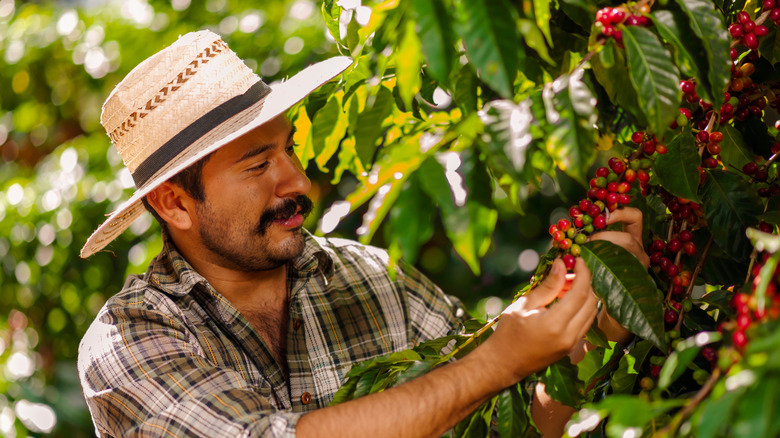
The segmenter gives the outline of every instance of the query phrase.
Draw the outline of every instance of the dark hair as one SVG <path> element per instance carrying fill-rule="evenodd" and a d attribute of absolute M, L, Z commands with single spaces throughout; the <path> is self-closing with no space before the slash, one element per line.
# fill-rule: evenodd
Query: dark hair
<path fill-rule="evenodd" d="M 208 155 L 167 180 L 180 187 L 196 201 L 201 202 L 205 201 L 205 193 L 202 178 L 202 170 L 212 155 Z M 142 197 L 142 202 L 147 211 L 149 211 L 161 226 L 163 229 L 167 229 L 167 223 L 163 220 L 152 206 L 148 202 L 146 197 Z"/>

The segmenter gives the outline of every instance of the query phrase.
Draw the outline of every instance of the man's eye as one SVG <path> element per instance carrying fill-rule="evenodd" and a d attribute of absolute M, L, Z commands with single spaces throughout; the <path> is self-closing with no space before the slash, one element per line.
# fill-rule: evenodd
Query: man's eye
<path fill-rule="evenodd" d="M 292 144 L 286 148 L 286 152 L 290 155 L 294 154 L 294 148 L 298 146 L 297 142 Z"/>
<path fill-rule="evenodd" d="M 260 163 L 260 164 L 249 169 L 251 171 L 256 171 L 263 170 L 268 164 L 267 160 L 266 162 Z"/>

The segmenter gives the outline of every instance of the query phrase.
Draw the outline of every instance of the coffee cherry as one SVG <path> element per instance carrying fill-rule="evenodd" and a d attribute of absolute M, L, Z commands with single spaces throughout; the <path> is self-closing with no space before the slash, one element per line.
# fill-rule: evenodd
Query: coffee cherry
<path fill-rule="evenodd" d="M 570 248 L 572 244 L 572 243 L 571 239 L 567 238 L 563 238 L 559 243 L 559 247 L 563 250 L 566 250 Z"/>
<path fill-rule="evenodd" d="M 666 244 L 666 249 L 669 253 L 674 254 L 678 253 L 682 248 L 682 243 L 679 238 L 675 238 L 671 240 Z"/>
<path fill-rule="evenodd" d="M 600 230 L 605 228 L 606 226 L 606 217 L 602 215 L 600 215 L 595 217 L 593 221 L 593 225 L 596 229 Z"/>
<path fill-rule="evenodd" d="M 716 361 L 718 356 L 717 351 L 713 348 L 708 346 L 703 348 L 701 352 L 703 357 L 709 361 L 710 362 L 714 362 Z"/>
<path fill-rule="evenodd" d="M 640 381 L 640 387 L 644 390 L 648 391 L 652 390 L 655 386 L 654 380 L 652 378 L 648 377 L 643 377 Z"/>
<path fill-rule="evenodd" d="M 631 196 L 627 194 L 619 194 L 618 197 L 618 203 L 621 205 L 628 205 L 631 201 Z"/>
<path fill-rule="evenodd" d="M 696 136 L 696 140 L 701 143 L 705 143 L 707 142 L 709 138 L 709 134 L 707 131 L 703 130 L 698 132 Z"/>
<path fill-rule="evenodd" d="M 748 49 L 754 50 L 758 48 L 759 44 L 758 40 L 755 34 L 753 33 L 749 33 L 744 36 L 743 41 L 743 42 Z"/>
<path fill-rule="evenodd" d="M 643 141 L 644 136 L 644 132 L 638 131 L 633 133 L 631 139 L 633 143 L 637 144 L 641 144 Z"/>
<path fill-rule="evenodd" d="M 712 157 L 708 157 L 703 160 L 702 161 L 702 167 L 707 168 L 714 168 L 718 167 L 718 160 Z"/>
<path fill-rule="evenodd" d="M 565 254 L 562 259 L 563 259 L 564 264 L 568 270 L 573 270 L 574 267 L 576 263 L 576 257 L 570 254 Z"/>
<path fill-rule="evenodd" d="M 679 315 L 675 310 L 670 309 L 666 309 L 664 313 L 664 320 L 668 325 L 672 325 L 676 323 L 678 319 Z"/>
<path fill-rule="evenodd" d="M 742 25 L 737 23 L 732 23 L 728 28 L 728 30 L 731 35 L 734 39 L 738 39 L 743 37 L 745 33 Z"/>
<path fill-rule="evenodd" d="M 659 365 L 653 365 L 651 368 L 651 375 L 653 378 L 657 378 L 660 374 L 662 367 Z"/>
<path fill-rule="evenodd" d="M 685 230 L 680 232 L 679 237 L 680 241 L 684 243 L 692 240 L 693 236 L 692 232 L 688 230 Z"/>
<path fill-rule="evenodd" d="M 574 238 L 574 243 L 580 245 L 581 245 L 587 242 L 587 236 L 583 233 L 578 233 Z"/>
<path fill-rule="evenodd" d="M 697 248 L 694 242 L 688 241 L 690 242 L 686 242 L 683 246 L 683 249 L 688 256 L 693 256 L 696 254 Z"/>
<path fill-rule="evenodd" d="M 658 144 L 656 147 L 656 152 L 661 155 L 666 154 L 667 150 L 668 150 L 666 145 L 662 144 Z"/>
<path fill-rule="evenodd" d="M 559 229 L 564 232 L 565 232 L 570 229 L 571 224 L 569 220 L 565 219 L 560 219 L 557 224 L 558 228 Z"/>
<path fill-rule="evenodd" d="M 715 131 L 709 134 L 709 140 L 710 142 L 719 143 L 723 140 L 723 136 L 722 132 L 716 131 Z"/>
<path fill-rule="evenodd" d="M 768 173 L 766 169 L 762 168 L 759 168 L 754 177 L 755 180 L 761 182 L 766 182 L 768 178 Z"/>
<path fill-rule="evenodd" d="M 740 314 L 737 318 L 736 322 L 737 324 L 738 329 L 743 331 L 749 327 L 752 321 L 749 315 L 745 314 Z"/>
<path fill-rule="evenodd" d="M 757 36 L 757 37 L 761 37 L 766 36 L 769 32 L 768 28 L 765 26 L 761 25 L 757 25 L 753 31 L 753 34 Z"/>
<path fill-rule="evenodd" d="M 745 174 L 749 175 L 753 175 L 754 174 L 758 171 L 758 165 L 754 162 L 748 162 L 743 166 L 742 170 Z"/>
<path fill-rule="evenodd" d="M 598 177 L 602 177 L 606 178 L 609 174 L 610 172 L 608 171 L 610 170 L 605 167 L 599 167 L 596 171 L 596 176 Z"/>
<path fill-rule="evenodd" d="M 707 144 L 707 150 L 713 155 L 715 155 L 720 154 L 721 150 L 721 146 L 717 143 L 712 143 L 712 142 Z"/>
<path fill-rule="evenodd" d="M 675 277 L 679 272 L 679 267 L 672 263 L 665 269 L 666 272 L 669 277 Z"/>
<path fill-rule="evenodd" d="M 745 332 L 740 330 L 738 330 L 732 334 L 732 340 L 734 344 L 738 349 L 742 349 L 746 346 L 747 342 L 747 338 Z"/>
<path fill-rule="evenodd" d="M 634 182 L 637 178 L 637 174 L 635 170 L 630 168 L 625 171 L 625 172 L 624 176 L 625 182 L 629 183 L 629 184 Z"/>

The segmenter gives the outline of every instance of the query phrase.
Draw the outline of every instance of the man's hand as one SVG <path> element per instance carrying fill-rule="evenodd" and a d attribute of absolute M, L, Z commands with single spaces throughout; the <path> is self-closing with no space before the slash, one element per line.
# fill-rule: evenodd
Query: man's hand
<path fill-rule="evenodd" d="M 628 208 L 618 209 L 610 213 L 607 219 L 607 225 L 622 223 L 623 231 L 604 231 L 593 234 L 589 239 L 593 240 L 604 240 L 609 241 L 624 248 L 636 256 L 645 268 L 649 267 L 649 257 L 644 250 L 642 241 L 643 218 L 640 209 Z M 630 333 L 609 315 L 605 310 L 598 315 L 598 326 L 605 334 L 608 340 L 623 343 L 627 342 L 631 337 Z"/>
<path fill-rule="evenodd" d="M 496 332 L 478 349 L 474 353 L 481 354 L 485 364 L 496 377 L 501 379 L 501 385 L 508 386 L 567 355 L 589 329 L 597 311 L 596 305 L 598 300 L 593 293 L 590 285 L 591 275 L 582 259 L 578 259 L 574 267 L 575 279 L 570 285 L 570 290 L 554 305 L 547 307 L 567 285 L 566 270 L 562 261 L 558 259 L 553 264 L 549 275 L 538 287 L 512 304 L 504 311 Z"/>

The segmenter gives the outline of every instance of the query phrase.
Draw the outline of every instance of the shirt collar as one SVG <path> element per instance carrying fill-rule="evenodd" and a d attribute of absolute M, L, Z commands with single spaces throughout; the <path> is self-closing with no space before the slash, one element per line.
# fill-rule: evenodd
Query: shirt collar
<path fill-rule="evenodd" d="M 146 274 L 146 280 L 168 294 L 179 297 L 186 295 L 198 284 L 207 284 L 207 280 L 191 266 L 178 250 L 167 232 L 162 231 L 163 248 L 156 258 L 152 261 Z M 300 273 L 299 275 L 310 275 L 319 270 L 328 283 L 332 277 L 334 270 L 333 266 L 332 253 L 322 246 L 317 238 L 304 229 L 302 233 L 304 237 L 304 249 L 301 255 L 291 261 L 291 267 Z"/>

